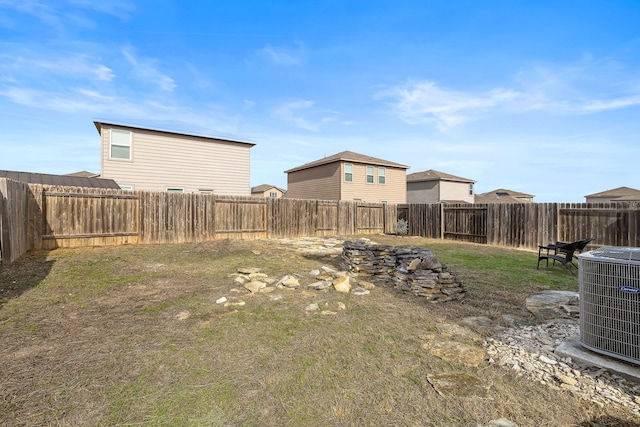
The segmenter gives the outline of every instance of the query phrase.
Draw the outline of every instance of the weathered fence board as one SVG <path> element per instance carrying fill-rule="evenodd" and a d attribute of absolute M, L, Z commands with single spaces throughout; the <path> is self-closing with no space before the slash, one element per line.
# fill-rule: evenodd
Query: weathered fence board
<path fill-rule="evenodd" d="M 28 195 L 28 185 L 24 183 L 2 178 L 0 181 L 0 260 L 4 263 L 12 263 L 29 250 L 28 237 L 29 224 L 27 220 L 28 217 L 29 204 Z"/>

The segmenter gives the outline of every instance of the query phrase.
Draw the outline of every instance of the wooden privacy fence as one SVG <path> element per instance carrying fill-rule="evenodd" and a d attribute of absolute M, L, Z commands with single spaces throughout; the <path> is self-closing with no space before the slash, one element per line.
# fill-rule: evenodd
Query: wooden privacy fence
<path fill-rule="evenodd" d="M 224 196 L 67 187 L 24 184 L 5 179 L 1 181 L 2 201 L 0 212 L 9 211 L 0 217 L 0 228 L 2 236 L 3 261 L 11 262 L 28 250 L 49 249 L 60 247 L 98 246 L 145 243 L 150 244 L 197 242 L 223 238 L 270 238 L 327 235 L 348 235 L 392 232 L 396 217 L 396 206 L 350 201 L 326 201 Z"/>
<path fill-rule="evenodd" d="M 424 204 L 398 205 L 398 218 L 408 221 L 410 235 L 442 239 L 458 240 L 504 246 L 531 249 L 537 249 L 538 245 L 558 241 L 571 242 L 591 237 L 595 239 L 586 249 L 602 246 L 640 246 L 640 207 L 635 203 L 577 204 L 553 203 L 514 203 L 510 204 Z"/>
<path fill-rule="evenodd" d="M 589 237 L 596 238 L 587 249 L 602 246 L 640 246 L 640 211 L 636 203 L 587 204 L 530 203 L 504 204 L 413 204 L 396 205 L 356 202 L 241 197 L 85 188 L 45 186 L 0 179 L 0 260 L 9 264 L 29 250 L 84 246 L 146 243 L 151 244 L 197 242 L 223 238 L 275 238 L 286 237 L 394 233 L 398 219 L 407 220 L 409 235 L 531 249 L 537 249 L 537 245 L 558 241 L 574 241 Z"/>

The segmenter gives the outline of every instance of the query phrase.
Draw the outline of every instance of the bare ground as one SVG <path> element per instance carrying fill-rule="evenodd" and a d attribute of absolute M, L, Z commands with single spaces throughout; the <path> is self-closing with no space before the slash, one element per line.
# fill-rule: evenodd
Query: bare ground
<path fill-rule="evenodd" d="M 484 315 L 498 321 L 504 312 L 527 318 L 523 303 L 527 294 L 504 286 L 475 287 L 472 271 L 465 271 L 469 292 L 463 301 L 433 305 L 379 286 L 368 296 L 302 291 L 312 281 L 307 272 L 322 265 L 337 267 L 336 256 L 304 254 L 276 241 L 223 241 L 200 244 L 77 249 L 28 254 L 15 265 L 0 267 L 0 426 L 148 425 L 203 426 L 345 426 L 465 426 L 505 417 L 522 426 L 639 426 L 640 421 L 623 408 L 598 406 L 565 392 L 525 380 L 484 361 L 475 366 L 440 358 L 425 350 L 425 343 L 454 341 L 482 349 L 482 330 L 452 337 L 448 331 L 464 317 Z M 244 266 L 259 267 L 272 278 L 297 273 L 303 287 L 299 289 L 252 296 L 232 281 L 231 273 Z M 457 382 L 450 394 L 435 390 L 429 378 L 449 378 Z M 330 314 L 310 313 L 304 310 L 312 302 Z M 215 304 L 221 296 L 246 305 Z M 408 243 L 404 240 L 381 236 L 385 243 Z M 429 243 L 415 238 L 410 244 Z"/>

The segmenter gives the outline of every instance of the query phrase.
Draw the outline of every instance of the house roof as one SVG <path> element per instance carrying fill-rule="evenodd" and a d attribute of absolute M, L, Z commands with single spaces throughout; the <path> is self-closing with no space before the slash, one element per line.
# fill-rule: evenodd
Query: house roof
<path fill-rule="evenodd" d="M 426 171 L 414 173 L 407 175 L 407 182 L 437 181 L 450 181 L 468 183 L 475 183 L 476 181 L 469 179 L 456 176 L 442 172 L 431 169 Z"/>
<path fill-rule="evenodd" d="M 84 177 L 65 175 L 59 175 L 25 172 L 0 170 L 0 178 L 6 178 L 21 182 L 38 184 L 51 185 L 67 186 L 84 187 L 99 188 L 120 189 L 117 183 L 111 179 Z"/>
<path fill-rule="evenodd" d="M 501 197 L 526 198 L 532 198 L 535 196 L 530 194 L 515 191 L 506 189 L 497 189 L 492 191 L 486 192 L 481 194 L 482 196 Z"/>
<path fill-rule="evenodd" d="M 336 162 L 350 162 L 390 167 L 408 170 L 409 166 L 361 154 L 349 151 L 344 151 L 309 163 L 284 171 L 288 173 Z"/>
<path fill-rule="evenodd" d="M 86 171 L 79 171 L 73 173 L 65 174 L 65 176 L 69 176 L 82 177 L 90 178 L 99 177 L 99 174 L 96 174 L 92 172 Z"/>
<path fill-rule="evenodd" d="M 476 194 L 474 197 L 474 203 L 527 203 L 521 198 L 519 198 L 508 195 L 504 196 L 499 196 L 495 194 L 491 193 L 487 193 L 483 194 Z"/>
<path fill-rule="evenodd" d="M 139 123 L 102 119 L 94 120 L 94 125 L 100 134 L 102 125 L 109 125 L 136 129 L 147 130 L 171 134 L 177 135 L 197 137 L 222 141 L 230 142 L 247 145 L 251 147 L 257 145 L 254 143 L 242 141 L 230 135 L 216 134 L 215 135 L 206 130 L 201 129 L 197 129 L 193 126 L 182 124 L 173 124 L 166 122 L 159 125 L 157 123 L 150 126 Z"/>
<path fill-rule="evenodd" d="M 276 186 L 267 184 L 263 184 L 251 188 L 251 193 L 262 192 L 264 192 L 274 188 L 284 193 L 286 191 Z"/>
<path fill-rule="evenodd" d="M 608 190 L 602 192 L 591 194 L 584 197 L 597 197 L 620 198 L 636 198 L 640 196 L 640 190 L 635 189 L 628 187 L 622 186 L 624 187 L 619 187 L 614 189 Z"/>

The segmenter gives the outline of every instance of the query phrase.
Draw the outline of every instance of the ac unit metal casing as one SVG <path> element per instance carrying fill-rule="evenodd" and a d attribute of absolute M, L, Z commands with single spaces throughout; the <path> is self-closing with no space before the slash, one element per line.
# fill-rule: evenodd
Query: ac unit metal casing
<path fill-rule="evenodd" d="M 640 247 L 603 247 L 596 250 L 579 255 L 580 335 L 580 339 L 583 346 L 593 351 L 636 364 L 640 364 Z"/>

